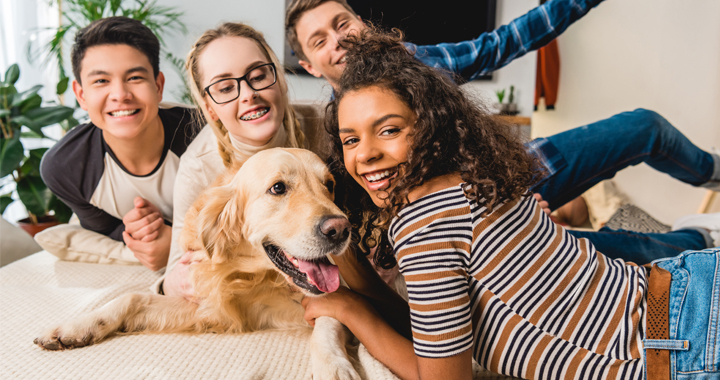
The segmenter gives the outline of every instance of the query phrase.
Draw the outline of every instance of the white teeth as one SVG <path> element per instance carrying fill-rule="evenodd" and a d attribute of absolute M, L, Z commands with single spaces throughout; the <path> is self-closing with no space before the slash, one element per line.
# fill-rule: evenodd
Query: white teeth
<path fill-rule="evenodd" d="M 390 176 L 391 172 L 387 169 L 386 171 L 372 175 L 365 175 L 368 181 L 373 182 L 375 182 L 383 179 Z"/>
<path fill-rule="evenodd" d="M 269 108 L 264 108 L 264 109 L 241 116 L 240 119 L 246 121 L 257 119 L 269 112 Z"/>
<path fill-rule="evenodd" d="M 119 117 L 128 116 L 136 113 L 140 111 L 136 109 L 134 110 L 124 110 L 111 112 L 110 114 L 115 117 Z"/>
<path fill-rule="evenodd" d="M 283 253 L 286 257 L 295 267 L 299 267 L 299 263 L 298 259 L 294 257 L 289 255 L 287 252 L 283 251 Z"/>
<path fill-rule="evenodd" d="M 338 63 L 341 64 L 346 62 L 346 60 L 347 56 L 345 56 L 339 60 Z"/>

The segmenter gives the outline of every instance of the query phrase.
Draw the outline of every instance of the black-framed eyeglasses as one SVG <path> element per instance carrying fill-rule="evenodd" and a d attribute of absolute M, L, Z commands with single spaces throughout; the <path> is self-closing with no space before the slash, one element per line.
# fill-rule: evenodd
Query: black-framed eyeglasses
<path fill-rule="evenodd" d="M 245 76 L 238 78 L 228 78 L 220 80 L 209 85 L 204 90 L 216 104 L 222 104 L 230 102 L 238 98 L 240 94 L 241 81 L 245 81 L 252 90 L 259 91 L 267 88 L 275 84 L 277 80 L 276 69 L 274 63 L 268 63 L 253 67 Z"/>

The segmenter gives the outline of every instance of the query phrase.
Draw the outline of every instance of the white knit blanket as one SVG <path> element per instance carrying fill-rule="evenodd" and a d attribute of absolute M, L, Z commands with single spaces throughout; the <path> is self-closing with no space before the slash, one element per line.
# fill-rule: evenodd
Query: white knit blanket
<path fill-rule="evenodd" d="M 93 346 L 58 352 L 46 352 L 33 344 L 33 339 L 46 329 L 65 320 L 97 308 L 120 295 L 129 292 L 147 292 L 158 276 L 141 266 L 122 266 L 59 261 L 55 256 L 43 251 L 8 265 L 0 269 L 0 379 L 199 379 L 311 379 L 311 370 L 308 339 L 311 330 L 269 331 L 245 334 L 145 334 L 116 336 Z M 357 360 L 357 369 L 365 379 L 397 379 L 388 369 L 375 360 L 361 344 L 352 354 Z M 480 370 L 476 367 L 476 378 L 503 378 Z"/>

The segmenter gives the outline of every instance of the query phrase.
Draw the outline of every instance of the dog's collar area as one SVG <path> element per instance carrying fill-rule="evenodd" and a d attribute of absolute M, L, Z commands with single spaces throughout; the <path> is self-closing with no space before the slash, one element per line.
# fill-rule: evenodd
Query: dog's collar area
<path fill-rule="evenodd" d="M 310 283 L 307 279 L 307 275 L 294 266 L 286 257 L 282 250 L 277 246 L 270 244 L 265 244 L 264 247 L 266 253 L 275 266 L 292 278 L 295 285 L 314 294 L 319 295 L 324 293 L 318 289 L 318 288 Z"/>

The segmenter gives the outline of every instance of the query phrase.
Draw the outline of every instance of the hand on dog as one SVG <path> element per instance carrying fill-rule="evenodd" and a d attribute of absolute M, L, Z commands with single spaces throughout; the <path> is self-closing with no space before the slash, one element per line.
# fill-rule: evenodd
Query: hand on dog
<path fill-rule="evenodd" d="M 543 200 L 542 196 L 538 193 L 534 193 L 533 195 L 539 204 L 539 205 L 544 213 L 549 216 L 551 213 L 548 202 Z"/>
<path fill-rule="evenodd" d="M 154 271 L 158 271 L 167 265 L 171 240 L 172 228 L 163 223 L 159 228 L 157 236 L 154 240 L 148 242 L 141 240 L 137 240 L 126 231 L 123 232 L 123 239 L 128 248 L 133 252 L 142 265 Z"/>
<path fill-rule="evenodd" d="M 348 324 L 348 318 L 352 318 L 358 315 L 362 310 L 374 310 L 370 304 L 359 294 L 341 285 L 335 292 L 329 293 L 319 296 L 307 296 L 302 299 L 301 303 L 305 310 L 304 318 L 310 325 L 314 327 L 316 318 L 323 316 L 334 318 L 344 324 Z"/>
<path fill-rule="evenodd" d="M 168 296 L 182 297 L 189 301 L 198 303 L 198 301 L 195 297 L 194 288 L 190 278 L 190 267 L 199 261 L 193 259 L 194 251 L 186 251 L 170 272 L 166 274 L 165 280 L 163 282 L 163 293 Z"/>
<path fill-rule="evenodd" d="M 152 241 L 158 237 L 161 225 L 164 225 L 164 220 L 160 211 L 155 205 L 140 196 L 134 198 L 134 209 L 128 212 L 123 218 L 123 222 L 125 226 L 125 230 L 133 239 L 148 242 Z"/>

